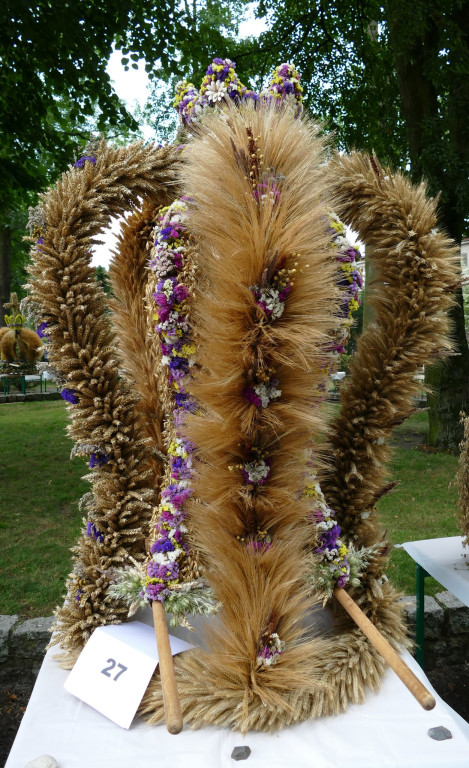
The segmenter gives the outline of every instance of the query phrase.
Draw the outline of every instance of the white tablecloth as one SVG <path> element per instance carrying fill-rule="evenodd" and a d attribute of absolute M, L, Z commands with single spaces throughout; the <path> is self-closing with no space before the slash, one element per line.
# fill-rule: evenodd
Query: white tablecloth
<path fill-rule="evenodd" d="M 246 764 L 248 768 L 416 768 L 469 768 L 469 725 L 437 697 L 437 707 L 429 713 L 423 710 L 391 670 L 387 671 L 380 694 L 369 693 L 363 706 L 352 706 L 342 715 L 303 723 L 272 735 L 251 732 L 244 736 L 225 729 L 207 728 L 194 732 L 186 728 L 177 736 L 170 735 L 164 726 L 151 727 L 137 718 L 129 730 L 122 729 L 65 691 L 63 684 L 69 673 L 59 668 L 52 649 L 47 654 L 5 768 L 24 768 L 27 762 L 42 754 L 53 754 L 61 768 L 164 768 L 232 768 L 236 764 L 230 756 L 234 746 L 248 744 L 252 751 Z M 428 728 L 442 725 L 451 731 L 453 739 L 437 742 L 428 736 Z M 421 680 L 428 684 L 423 672 L 409 654 L 405 653 L 404 658 Z"/>
<path fill-rule="evenodd" d="M 426 571 L 464 603 L 469 606 L 469 547 L 463 547 L 461 536 L 407 542 L 401 545 L 418 564 L 423 567 Z"/>

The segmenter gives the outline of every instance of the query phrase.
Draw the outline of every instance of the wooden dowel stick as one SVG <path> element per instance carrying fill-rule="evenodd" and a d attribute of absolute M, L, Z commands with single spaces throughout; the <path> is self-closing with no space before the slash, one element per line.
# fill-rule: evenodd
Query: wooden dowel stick
<path fill-rule="evenodd" d="M 182 716 L 170 643 L 163 604 L 160 601 L 156 600 L 152 602 L 152 609 L 158 653 L 159 663 L 167 730 L 172 734 L 177 734 L 181 732 L 183 725 Z"/>
<path fill-rule="evenodd" d="M 343 588 L 336 587 L 333 592 L 336 598 L 393 670 L 416 699 L 425 710 L 432 710 L 435 706 L 435 699 L 422 683 L 396 652 L 389 643 Z"/>

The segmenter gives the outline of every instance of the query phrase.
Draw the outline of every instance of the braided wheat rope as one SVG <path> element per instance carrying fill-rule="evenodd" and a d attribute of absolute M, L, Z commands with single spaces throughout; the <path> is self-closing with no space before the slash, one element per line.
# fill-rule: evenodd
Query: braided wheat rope
<path fill-rule="evenodd" d="M 109 224 L 110 218 L 139 206 L 142 198 L 164 202 L 176 187 L 178 152 L 173 148 L 161 149 L 140 144 L 114 149 L 102 143 L 96 157 L 86 159 L 63 175 L 56 186 L 42 198 L 43 231 L 33 253 L 31 272 L 31 298 L 48 327 L 51 363 L 61 376 L 69 402 L 70 420 L 69 433 L 76 442 L 76 454 L 95 456 L 95 468 L 89 477 L 93 488 L 82 501 L 88 515 L 88 525 L 75 548 L 74 567 L 68 581 L 65 603 L 56 613 L 53 642 L 59 643 L 72 660 L 98 625 L 124 621 L 128 610 L 119 602 L 109 598 L 107 591 L 113 569 L 126 561 L 129 555 L 138 561 L 144 556 L 143 544 L 157 492 L 151 444 L 142 434 L 139 407 L 125 380 L 118 377 L 118 363 L 104 297 L 97 285 L 89 265 L 94 238 Z"/>

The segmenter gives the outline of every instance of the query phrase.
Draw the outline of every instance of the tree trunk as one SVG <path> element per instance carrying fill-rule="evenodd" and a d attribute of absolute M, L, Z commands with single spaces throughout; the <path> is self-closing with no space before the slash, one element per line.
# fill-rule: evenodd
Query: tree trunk
<path fill-rule="evenodd" d="M 11 270 L 11 230 L 7 227 L 0 227 L 0 326 L 4 326 L 4 316 L 7 311 L 4 307 L 5 303 L 9 302 L 10 298 Z"/>
<path fill-rule="evenodd" d="M 459 178 L 449 173 L 442 162 L 436 163 L 427 146 L 431 137 L 436 148 L 442 143 L 442 135 L 428 133 L 432 125 L 443 131 L 437 88 L 432 81 L 432 65 L 438 56 L 439 37 L 437 27 L 442 15 L 436 12 L 436 4 L 431 2 L 419 7 L 424 17 L 419 19 L 419 23 L 408 24 L 416 10 L 399 0 L 387 0 L 386 13 L 401 99 L 402 113 L 405 119 L 413 179 L 418 182 L 423 176 L 429 181 L 432 194 L 443 189 L 443 203 L 440 209 L 440 224 L 458 244 L 463 234 L 464 217 L 458 197 Z M 452 311 L 454 355 L 426 369 L 425 381 L 433 389 L 428 399 L 429 409 L 429 430 L 426 443 L 441 449 L 457 452 L 463 433 L 459 415 L 462 410 L 469 411 L 469 351 L 465 331 L 462 292 L 460 287 L 456 293 L 456 303 Z M 460 141 L 458 117 L 454 113 L 445 125 L 458 160 L 454 165 L 463 167 L 467 147 Z M 404 28 L 408 32 L 405 37 L 401 33 Z"/>
<path fill-rule="evenodd" d="M 468 408 L 469 400 L 469 356 L 467 352 L 467 344 L 465 332 L 462 290 L 460 287 L 456 293 L 457 303 L 451 314 L 453 322 L 453 337 L 455 344 L 456 354 L 427 368 L 425 372 L 425 382 L 431 387 L 432 391 L 428 396 L 429 416 L 429 429 L 427 437 L 427 444 L 436 448 L 456 453 L 463 436 L 463 427 L 460 420 L 460 412 Z M 462 348 L 466 350 L 465 355 L 459 352 Z"/>

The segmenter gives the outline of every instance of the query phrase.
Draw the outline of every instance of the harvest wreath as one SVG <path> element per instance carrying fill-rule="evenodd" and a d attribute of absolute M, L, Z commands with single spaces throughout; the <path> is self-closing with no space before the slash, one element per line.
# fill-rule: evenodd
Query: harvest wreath
<path fill-rule="evenodd" d="M 385 577 L 387 548 L 375 512 L 376 501 L 393 486 L 385 478 L 388 433 L 410 414 L 417 385 L 413 375 L 423 363 L 449 350 L 447 313 L 457 272 L 453 245 L 435 226 L 435 201 L 426 199 L 424 186 L 413 187 L 404 176 L 382 170 L 376 158 L 354 153 L 325 161 L 325 143 L 316 124 L 302 115 L 299 76 L 291 65 L 278 66 L 266 91 L 256 95 L 240 84 L 231 61 L 214 59 L 199 92 L 190 84 L 180 84 L 176 100 L 185 133 L 178 146 L 92 147 L 43 198 L 36 224 L 30 287 L 32 308 L 47 326 L 51 362 L 62 378 L 76 453 L 89 456 L 91 490 L 81 502 L 86 515 L 64 604 L 57 612 L 54 639 L 65 651 L 64 663 L 71 665 L 96 626 L 125 621 L 142 601 L 169 612 L 173 623 L 186 622 L 193 613 L 217 614 L 206 620 L 204 646 L 177 656 L 174 665 L 183 717 L 193 728 L 211 724 L 269 731 L 312 717 L 337 713 L 378 687 L 386 663 L 337 603 L 344 589 L 396 650 L 407 642 L 396 593 Z M 341 399 L 341 413 L 328 423 L 324 404 L 327 381 L 345 341 L 360 282 L 353 251 L 331 206 L 371 247 L 378 278 L 368 293 L 377 317 L 360 340 Z M 133 210 L 124 224 L 111 268 L 113 288 L 111 319 L 89 263 L 91 247 L 112 216 Z M 139 710 L 154 724 L 164 720 L 161 678 L 156 672 Z"/>

